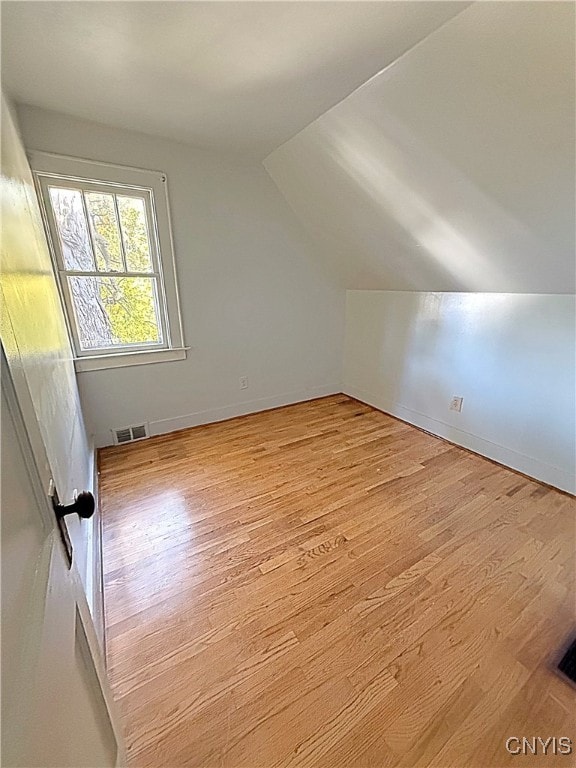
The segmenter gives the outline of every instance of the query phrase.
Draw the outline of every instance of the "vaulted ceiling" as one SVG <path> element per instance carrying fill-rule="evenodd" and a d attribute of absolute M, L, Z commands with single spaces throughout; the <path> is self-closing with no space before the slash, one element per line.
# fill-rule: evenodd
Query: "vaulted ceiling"
<path fill-rule="evenodd" d="M 210 2 L 99 1 L 87 2 L 2 1 L 2 47 L 3 81 L 16 100 L 114 126 L 136 130 L 206 147 L 238 151 L 262 158 L 468 5 L 462 2 Z"/>
<path fill-rule="evenodd" d="M 575 5 L 571 3 L 487 3 L 474 3 L 270 155 L 264 164 L 296 213 L 315 236 L 326 268 L 347 287 L 375 289 L 542 293 L 574 292 L 575 284 L 575 202 L 574 198 L 575 156 Z"/>
<path fill-rule="evenodd" d="M 345 287 L 369 289 L 557 293 L 574 292 L 575 5 L 570 2 L 198 2 L 7 2 L 1 3 L 3 80 L 16 100 L 99 122 L 220 150 L 232 150 L 261 161 L 316 242 L 318 256 L 328 273 Z"/>

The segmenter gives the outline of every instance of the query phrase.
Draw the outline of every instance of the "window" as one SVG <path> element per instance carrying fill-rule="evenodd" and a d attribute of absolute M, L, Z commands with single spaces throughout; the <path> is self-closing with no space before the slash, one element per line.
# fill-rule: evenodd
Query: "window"
<path fill-rule="evenodd" d="M 86 370 L 184 358 L 186 354 L 183 344 L 173 257 L 166 190 L 166 178 L 164 174 L 32 152 L 31 161 L 43 205 L 46 225 L 78 370 Z"/>

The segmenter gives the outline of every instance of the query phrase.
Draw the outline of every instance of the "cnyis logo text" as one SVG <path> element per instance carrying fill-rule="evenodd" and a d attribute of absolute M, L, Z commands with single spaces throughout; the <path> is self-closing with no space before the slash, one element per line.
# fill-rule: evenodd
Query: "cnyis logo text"
<path fill-rule="evenodd" d="M 568 755 L 572 754 L 572 740 L 568 737 L 564 736 L 534 737 L 536 736 L 524 737 L 519 737 L 513 736 L 506 739 L 505 747 L 508 752 L 513 755 Z"/>

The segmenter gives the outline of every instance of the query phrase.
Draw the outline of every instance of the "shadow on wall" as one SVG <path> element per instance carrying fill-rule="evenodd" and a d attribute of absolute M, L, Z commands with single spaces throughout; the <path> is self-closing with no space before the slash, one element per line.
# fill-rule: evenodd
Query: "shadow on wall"
<path fill-rule="evenodd" d="M 430 376 L 421 364 L 431 348 L 437 350 L 437 360 L 439 367 L 445 364 L 443 358 L 451 354 L 450 349 L 442 351 L 442 337 L 444 333 L 441 316 L 442 294 L 403 293 L 401 299 L 393 292 L 386 292 L 386 310 L 382 313 L 371 316 L 363 326 L 364 333 L 372 334 L 372 338 L 364 338 L 363 343 L 378 354 L 375 362 L 376 376 L 373 386 L 375 392 L 385 392 L 391 413 L 398 406 L 407 407 L 414 394 L 418 397 L 423 395 L 424 399 L 434 401 L 445 401 L 448 396 L 446 381 L 440 376 Z M 381 295 L 377 292 L 363 292 L 367 313 L 371 315 L 371 301 Z M 370 370 L 370 361 L 362 361 L 361 370 Z"/>

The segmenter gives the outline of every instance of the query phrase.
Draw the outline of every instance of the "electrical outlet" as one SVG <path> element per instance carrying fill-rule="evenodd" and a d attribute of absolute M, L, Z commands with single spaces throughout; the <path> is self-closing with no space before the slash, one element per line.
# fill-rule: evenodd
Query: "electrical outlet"
<path fill-rule="evenodd" d="M 248 387 L 248 377 L 246 376 L 241 376 L 239 380 L 240 384 L 240 389 L 247 389 Z"/>
<path fill-rule="evenodd" d="M 463 397 L 454 397 L 451 399 L 450 406 L 450 410 L 458 412 L 462 412 L 463 401 Z"/>

